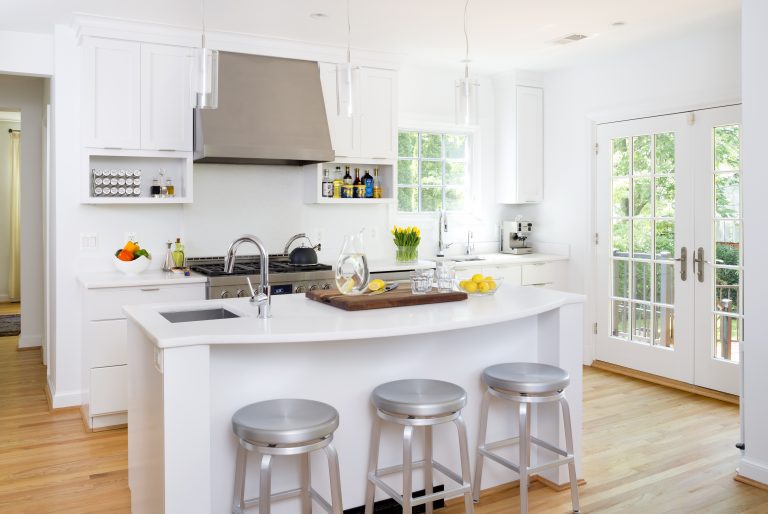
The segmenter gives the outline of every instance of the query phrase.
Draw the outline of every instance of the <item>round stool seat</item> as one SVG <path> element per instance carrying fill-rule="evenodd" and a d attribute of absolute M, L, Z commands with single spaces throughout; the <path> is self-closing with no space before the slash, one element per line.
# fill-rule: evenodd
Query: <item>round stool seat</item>
<path fill-rule="evenodd" d="M 372 393 L 372 402 L 377 409 L 388 413 L 420 417 L 429 417 L 452 413 L 461 410 L 466 404 L 467 395 L 465 390 L 459 386 L 449 382 L 426 379 L 406 379 L 386 383 L 376 387 Z"/>
<path fill-rule="evenodd" d="M 482 376 L 483 383 L 494 389 L 518 393 L 532 394 L 553 393 L 565 389 L 570 381 L 568 373 L 564 370 L 558 367 L 546 364 L 534 363 L 505 363 L 491 366 L 485 369 Z"/>
<path fill-rule="evenodd" d="M 260 443 L 277 445 L 284 444 L 298 444 L 326 437 L 334 432 L 339 423 L 339 415 L 336 409 L 329 405 L 317 401 L 301 399 L 276 399 L 250 404 L 240 409 L 232 416 L 232 425 L 234 433 L 243 440 L 253 443 Z"/>

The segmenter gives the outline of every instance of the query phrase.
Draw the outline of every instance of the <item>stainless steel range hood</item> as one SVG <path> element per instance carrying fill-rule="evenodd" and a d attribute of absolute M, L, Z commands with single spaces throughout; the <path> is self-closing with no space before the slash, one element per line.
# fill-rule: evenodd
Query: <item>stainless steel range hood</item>
<path fill-rule="evenodd" d="M 335 156 L 331 143 L 318 66 L 316 62 L 221 52 L 219 58 L 219 105 L 217 109 L 195 110 L 194 137 L 194 161 L 202 163 L 296 165 L 333 161 Z"/>

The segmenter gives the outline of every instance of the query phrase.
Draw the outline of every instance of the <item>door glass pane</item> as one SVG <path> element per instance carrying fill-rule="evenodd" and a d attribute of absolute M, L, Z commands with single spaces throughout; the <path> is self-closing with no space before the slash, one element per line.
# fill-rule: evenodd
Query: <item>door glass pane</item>
<path fill-rule="evenodd" d="M 627 339 L 629 338 L 629 313 L 630 315 L 629 303 L 624 301 L 612 301 L 612 336 Z"/>
<path fill-rule="evenodd" d="M 714 127 L 714 167 L 715 171 L 734 171 L 740 169 L 740 129 L 739 125 L 729 125 L 731 126 Z"/>
<path fill-rule="evenodd" d="M 636 261 L 633 266 L 634 272 L 634 289 L 633 298 L 638 300 L 651 301 L 652 280 L 651 267 L 651 263 L 647 262 Z"/>
<path fill-rule="evenodd" d="M 652 207 L 651 192 L 652 178 L 637 178 L 633 180 L 633 216 L 648 217 L 652 216 Z"/>
<path fill-rule="evenodd" d="M 652 237 L 653 222 L 648 220 L 641 220 L 635 219 L 633 222 L 633 232 L 632 237 L 634 258 L 650 259 L 651 255 Z"/>
<path fill-rule="evenodd" d="M 742 330 L 743 320 L 736 317 L 720 315 L 714 315 L 714 358 L 735 362 L 739 362 L 739 350 L 742 339 Z"/>
<path fill-rule="evenodd" d="M 647 304 L 634 303 L 632 306 L 632 340 L 634 341 L 646 343 L 650 342 L 651 330 L 651 307 Z"/>
<path fill-rule="evenodd" d="M 629 138 L 613 139 L 611 143 L 612 167 L 612 172 L 613 176 L 625 176 L 629 175 L 630 160 L 629 155 Z"/>
<path fill-rule="evenodd" d="M 628 178 L 616 178 L 612 180 L 613 194 L 613 217 L 629 217 L 629 187 L 630 183 Z"/>
<path fill-rule="evenodd" d="M 629 298 L 629 282 L 630 278 L 629 273 L 630 262 L 626 260 L 614 260 L 613 263 L 614 270 L 613 277 L 613 296 L 624 298 Z"/>
<path fill-rule="evenodd" d="M 741 313 L 740 304 L 740 271 L 737 269 L 715 268 L 715 284 L 714 307 L 717 310 L 730 313 Z"/>
<path fill-rule="evenodd" d="M 633 174 L 650 174 L 652 171 L 651 144 L 651 135 L 644 135 L 642 136 L 633 137 Z"/>
<path fill-rule="evenodd" d="M 669 348 L 674 348 L 674 309 L 660 306 L 655 306 L 654 323 L 654 338 L 653 345 Z"/>
<path fill-rule="evenodd" d="M 715 175 L 714 182 L 715 186 L 715 212 L 717 217 L 724 218 L 736 218 L 740 217 L 740 196 L 739 173 L 720 173 Z"/>
<path fill-rule="evenodd" d="M 675 172 L 675 142 L 674 133 L 655 134 L 655 174 L 670 174 Z"/>
<path fill-rule="evenodd" d="M 674 281 L 676 277 L 674 267 L 672 264 L 659 263 L 655 265 L 656 274 L 655 291 L 655 301 L 662 304 L 673 305 L 674 303 Z"/>
<path fill-rule="evenodd" d="M 741 222 L 734 220 L 715 220 L 714 225 L 715 249 L 716 265 L 724 265 L 739 266 L 741 263 L 741 253 L 740 249 L 741 233 Z"/>
<path fill-rule="evenodd" d="M 656 221 L 656 258 L 660 260 L 669 260 L 674 258 L 674 243 L 674 222 L 668 220 Z"/>
<path fill-rule="evenodd" d="M 670 217 L 674 216 L 675 204 L 675 177 L 663 176 L 661 177 L 657 177 L 655 181 L 656 186 L 655 207 L 655 217 Z"/>
<path fill-rule="evenodd" d="M 623 220 L 614 220 L 612 230 L 612 254 L 627 257 L 629 250 L 629 221 Z"/>

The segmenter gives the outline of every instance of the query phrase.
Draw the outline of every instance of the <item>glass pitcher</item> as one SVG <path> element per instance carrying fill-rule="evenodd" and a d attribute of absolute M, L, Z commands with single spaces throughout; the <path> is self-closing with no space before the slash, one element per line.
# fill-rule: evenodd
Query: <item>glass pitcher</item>
<path fill-rule="evenodd" d="M 365 292 L 368 286 L 370 277 L 366 254 L 363 249 L 362 231 L 357 234 L 345 236 L 344 243 L 335 268 L 335 279 L 338 290 L 343 294 L 352 295 L 356 295 Z"/>

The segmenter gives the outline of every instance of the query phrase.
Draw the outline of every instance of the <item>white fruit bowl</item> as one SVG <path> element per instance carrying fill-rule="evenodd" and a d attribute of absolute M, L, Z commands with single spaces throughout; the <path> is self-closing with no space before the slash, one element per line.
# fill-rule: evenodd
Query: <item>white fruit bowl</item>
<path fill-rule="evenodd" d="M 151 260 L 144 256 L 140 256 L 140 257 L 131 261 L 122 261 L 113 255 L 112 257 L 113 263 L 116 269 L 121 272 L 128 275 L 136 275 L 141 273 L 149 267 Z"/>

